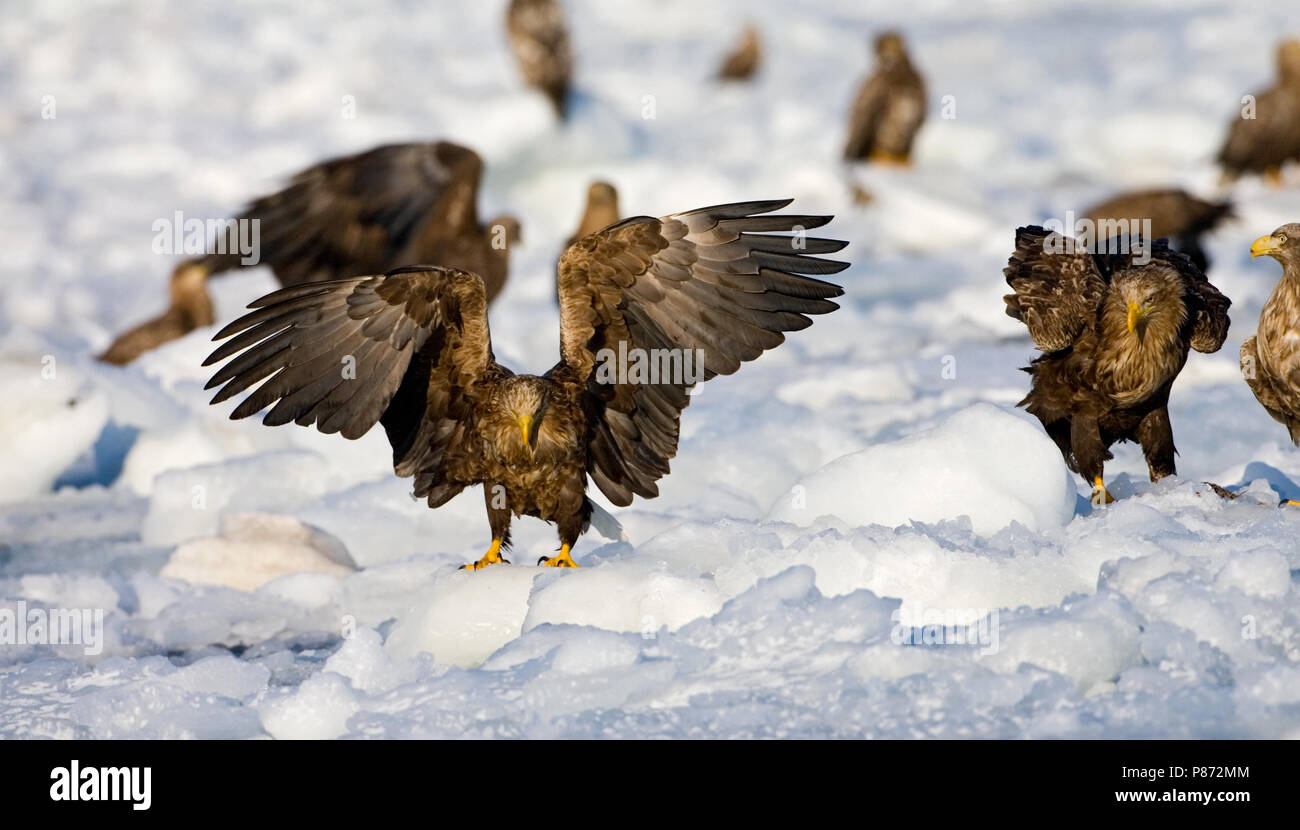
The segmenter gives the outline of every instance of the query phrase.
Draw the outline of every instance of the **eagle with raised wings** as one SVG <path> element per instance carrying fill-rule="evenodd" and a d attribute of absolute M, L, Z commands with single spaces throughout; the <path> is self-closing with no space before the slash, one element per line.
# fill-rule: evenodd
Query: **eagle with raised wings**
<path fill-rule="evenodd" d="M 1016 248 L 1003 272 L 1014 293 L 1004 297 L 1007 315 L 1024 323 L 1041 355 L 1025 370 L 1032 376 L 1031 392 L 1018 403 L 1039 419 L 1070 467 L 1093 485 L 1093 503 L 1113 501 L 1102 480 L 1104 462 L 1112 458 L 1109 449 L 1116 441 L 1135 441 L 1142 446 L 1152 482 L 1175 473 L 1175 448 L 1167 405 L 1172 384 L 1184 366 L 1190 348 L 1208 354 L 1220 349 L 1228 332 L 1230 302 L 1187 257 L 1171 249 L 1164 240 L 1136 243 L 1116 239 L 1110 253 L 1091 253 L 1082 242 L 1033 225 L 1016 230 Z"/>
<path fill-rule="evenodd" d="M 256 262 L 244 262 L 241 253 L 230 248 L 182 262 L 172 273 L 169 308 L 160 316 L 123 333 L 99 358 L 107 363 L 126 364 L 148 350 L 215 321 L 206 278 L 235 268 L 268 265 L 283 286 L 382 272 L 416 261 L 473 271 L 483 278 L 489 303 L 503 289 L 507 276 L 509 248 L 519 238 L 519 224 L 513 217 L 501 216 L 481 225 L 477 208 L 477 194 L 484 166 L 474 150 L 446 141 L 384 145 L 359 154 L 326 160 L 295 175 L 283 190 L 254 200 L 236 221 L 257 223 L 259 256 Z"/>
<path fill-rule="evenodd" d="M 784 341 L 784 333 L 810 326 L 809 315 L 833 312 L 842 287 L 807 275 L 836 274 L 849 264 L 815 256 L 843 249 L 843 241 L 808 237 L 802 232 L 828 223 L 830 216 L 770 215 L 791 200 L 715 205 L 662 218 L 632 217 L 576 241 L 557 266 L 560 304 L 560 361 L 542 376 L 516 374 L 494 361 L 482 278 L 464 270 L 418 265 L 370 276 L 287 287 L 251 303 L 252 311 L 223 328 L 214 339 L 228 339 L 203 364 L 229 359 L 208 383 L 217 404 L 265 380 L 230 415 L 237 420 L 270 407 L 262 422 L 271 426 L 292 422 L 355 439 L 380 422 L 388 435 L 398 476 L 414 476 L 414 493 L 435 509 L 468 487 L 482 484 L 492 542 L 473 570 L 504 561 L 513 516 L 533 516 L 557 524 L 560 552 L 538 564 L 573 568 L 572 548 L 589 524 L 593 506 L 586 494 L 588 479 L 616 506 L 655 496 L 677 450 L 680 418 L 694 382 L 730 373 Z M 698 356 L 699 366 L 689 374 L 625 372 L 613 357 L 639 354 Z"/>

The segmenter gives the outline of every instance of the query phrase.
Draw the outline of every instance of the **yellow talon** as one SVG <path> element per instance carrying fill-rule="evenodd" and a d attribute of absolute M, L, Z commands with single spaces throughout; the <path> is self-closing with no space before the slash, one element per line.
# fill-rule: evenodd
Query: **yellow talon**
<path fill-rule="evenodd" d="M 1283 502 L 1283 506 L 1300 506 L 1300 501 L 1288 499 Z"/>
<path fill-rule="evenodd" d="M 580 566 L 570 557 L 570 546 L 567 544 L 562 544 L 561 550 L 557 556 L 553 557 L 542 557 L 538 563 L 541 566 L 556 567 L 564 567 L 575 568 Z"/>
<path fill-rule="evenodd" d="M 461 569 L 478 570 L 486 567 L 489 565 L 501 563 L 509 564 L 508 560 L 503 559 L 500 554 L 501 540 L 494 539 L 489 549 L 481 559 L 474 563 L 461 566 Z"/>
<path fill-rule="evenodd" d="M 1094 489 L 1090 500 L 1093 505 L 1100 505 L 1113 503 L 1115 500 L 1109 493 L 1104 484 L 1102 477 L 1099 476 L 1094 479 Z"/>

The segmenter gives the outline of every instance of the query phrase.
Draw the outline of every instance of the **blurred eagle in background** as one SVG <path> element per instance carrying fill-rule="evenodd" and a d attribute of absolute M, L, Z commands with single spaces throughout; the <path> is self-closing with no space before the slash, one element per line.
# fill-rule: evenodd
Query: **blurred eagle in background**
<path fill-rule="evenodd" d="M 1133 226 L 1133 222 L 1149 219 L 1151 239 L 1167 239 L 1172 247 L 1190 258 L 1202 272 L 1208 271 L 1209 262 L 1201 244 L 1201 236 L 1211 231 L 1226 218 L 1232 216 L 1232 204 L 1228 201 L 1208 201 L 1195 197 L 1181 189 L 1167 188 L 1132 191 L 1119 194 L 1086 210 L 1084 218 L 1092 220 L 1099 229 L 1106 223 L 1126 220 L 1126 226 L 1136 232 L 1140 226 Z"/>
<path fill-rule="evenodd" d="M 1035 415 L 1058 446 L 1068 466 L 1094 485 L 1093 503 L 1113 501 L 1103 482 L 1103 466 L 1115 441 L 1136 441 L 1143 449 L 1152 482 L 1175 473 L 1175 449 L 1167 405 L 1172 384 L 1186 362 L 1189 348 L 1209 354 L 1220 349 L 1229 328 L 1228 301 L 1187 257 L 1169 248 L 1163 240 L 1115 247 L 1128 253 L 1090 253 L 1074 239 L 1034 226 L 1017 229 L 1015 250 L 1003 272 L 1014 293 L 1005 296 L 1006 314 L 1024 323 L 1041 354 L 1026 370 L 1032 377 L 1031 391 L 1019 404 Z"/>
<path fill-rule="evenodd" d="M 260 259 L 246 265 L 239 251 L 209 254 L 183 262 L 172 272 L 169 308 L 162 315 L 122 334 L 99 358 L 113 364 L 126 364 L 146 351 L 215 321 L 205 284 L 208 277 L 234 268 L 268 265 L 281 285 L 288 286 L 384 271 L 422 261 L 481 275 L 488 303 L 500 293 L 507 279 L 509 248 L 519 237 L 519 222 L 506 215 L 480 225 L 476 199 L 484 165 L 476 152 L 449 141 L 385 145 L 363 153 L 329 160 L 298 173 L 282 191 L 256 199 L 237 219 L 259 223 Z"/>
<path fill-rule="evenodd" d="M 1262 309 L 1256 334 L 1244 341 L 1240 352 L 1242 372 L 1255 397 L 1274 419 L 1286 426 L 1292 442 L 1300 447 L 1300 224 L 1292 223 L 1280 227 L 1268 235 L 1255 240 L 1251 247 L 1251 257 L 1270 256 L 1282 263 L 1282 276 Z"/>
<path fill-rule="evenodd" d="M 355 439 L 380 422 L 388 435 L 398 476 L 414 476 L 414 494 L 437 508 L 469 486 L 483 485 L 492 546 L 472 569 L 503 561 L 513 516 L 528 515 L 557 524 L 561 549 L 541 564 L 572 567 L 571 548 L 589 524 L 594 504 L 585 496 L 589 478 L 614 505 L 629 505 L 634 497 L 653 498 L 677 450 L 680 418 L 694 383 L 734 371 L 784 341 L 784 333 L 809 327 L 810 316 L 834 311 L 841 287 L 809 276 L 837 273 L 848 264 L 815 256 L 843 249 L 845 241 L 783 235 L 824 225 L 829 216 L 770 215 L 791 200 L 720 205 L 659 218 L 633 217 L 578 240 L 559 263 L 560 361 L 542 376 L 517 375 L 494 360 L 483 280 L 473 273 L 444 267 L 410 266 L 384 274 L 288 287 L 251 303 L 252 311 L 224 328 L 214 339 L 228 339 L 203 365 L 229 359 L 208 383 L 217 404 L 265 380 L 230 416 L 244 418 L 270 406 L 264 424 L 295 423 Z M 699 361 L 696 371 L 639 375 L 609 361 L 612 356 L 639 353 Z"/>
<path fill-rule="evenodd" d="M 595 181 L 589 186 L 584 211 L 576 231 L 567 241 L 565 245 L 566 249 L 578 240 L 620 221 L 620 215 L 617 189 L 612 184 L 602 181 Z"/>
<path fill-rule="evenodd" d="M 750 79 L 755 73 L 761 63 L 761 51 L 758 30 L 754 25 L 747 25 L 743 31 L 739 40 L 730 52 L 726 55 L 717 75 L 720 80 L 741 81 Z"/>
<path fill-rule="evenodd" d="M 562 9 L 557 0 L 511 0 L 507 10 L 506 26 L 509 41 L 525 82 L 546 94 L 560 120 L 566 117 L 573 62 L 569 36 Z"/>
<path fill-rule="evenodd" d="M 844 158 L 851 161 L 863 159 L 899 164 L 909 164 L 913 141 L 925 118 L 926 97 L 923 79 L 910 61 L 901 34 L 889 31 L 880 34 L 875 40 L 876 65 L 873 72 L 861 85 L 852 106 L 848 138 L 844 150 Z"/>
<path fill-rule="evenodd" d="M 1225 180 L 1233 180 L 1247 173 L 1264 174 L 1274 185 L 1281 182 L 1281 169 L 1286 162 L 1300 159 L 1300 40 L 1290 39 L 1280 44 L 1277 53 L 1277 79 L 1275 85 L 1252 96 L 1253 104 L 1243 103 L 1242 110 L 1230 125 L 1228 135 L 1218 157 Z"/>

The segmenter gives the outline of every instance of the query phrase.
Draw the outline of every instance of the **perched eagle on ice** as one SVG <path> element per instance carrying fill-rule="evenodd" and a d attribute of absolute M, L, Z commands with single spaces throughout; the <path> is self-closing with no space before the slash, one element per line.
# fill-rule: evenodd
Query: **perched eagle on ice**
<path fill-rule="evenodd" d="M 1279 183 L 1281 168 L 1286 162 L 1300 159 L 1300 40 L 1291 39 L 1280 44 L 1277 53 L 1277 81 L 1274 86 L 1253 96 L 1253 105 L 1245 104 L 1232 123 L 1218 158 L 1225 179 L 1233 180 L 1246 173 L 1263 173 L 1271 183 Z"/>
<path fill-rule="evenodd" d="M 231 248 L 182 262 L 173 273 L 170 286 L 171 304 L 164 314 L 121 335 L 100 358 L 109 363 L 126 364 L 148 350 L 215 321 L 205 285 L 208 276 L 239 267 L 267 264 L 282 285 L 288 286 L 386 271 L 415 261 L 475 272 L 482 277 L 489 303 L 503 289 L 507 276 L 509 247 L 519 236 L 519 222 L 505 215 L 480 225 L 476 199 L 484 165 L 476 152 L 452 142 L 441 142 L 385 145 L 363 153 L 329 160 L 298 173 L 283 190 L 255 200 L 236 221 L 258 223 L 259 261 L 245 265 L 240 252 Z"/>
<path fill-rule="evenodd" d="M 910 61 L 900 34 L 890 31 L 879 35 L 875 41 L 876 66 L 873 72 L 861 85 L 852 106 L 849 135 L 844 150 L 845 160 L 866 159 L 898 164 L 908 164 L 914 139 L 925 118 L 926 104 L 925 86 L 922 78 Z"/>
<path fill-rule="evenodd" d="M 1101 233 L 1104 223 L 1125 220 L 1132 233 L 1141 229 L 1132 225 L 1134 221 L 1150 220 L 1150 236 L 1154 239 L 1166 238 L 1174 249 L 1188 256 L 1203 273 L 1208 270 L 1208 259 L 1201 245 L 1200 236 L 1212 230 L 1223 220 L 1233 214 L 1230 201 L 1207 201 L 1196 197 L 1179 188 L 1137 190 L 1121 193 L 1086 210 L 1084 217 L 1094 222 L 1099 229 L 1098 239 L 1107 235 Z"/>
<path fill-rule="evenodd" d="M 1167 406 L 1171 386 L 1187 359 L 1189 347 L 1208 354 L 1218 350 L 1227 336 L 1229 302 L 1188 258 L 1170 249 L 1162 239 L 1145 244 L 1141 253 L 1134 244 L 1128 253 L 1089 253 L 1077 241 L 1037 226 L 1017 229 L 1015 250 L 1003 272 L 1014 293 L 1006 296 L 1006 314 L 1025 323 L 1037 348 L 1044 352 L 1026 370 L 1032 377 L 1031 392 L 1019 403 L 1042 422 L 1047 433 L 1058 445 L 1068 466 L 1094 485 L 1093 503 L 1112 501 L 1103 483 L 1103 466 L 1113 442 L 1131 440 L 1141 444 L 1152 481 L 1175 473 L 1175 450 Z"/>
<path fill-rule="evenodd" d="M 386 273 L 284 288 L 250 304 L 255 310 L 225 327 L 214 339 L 228 339 L 204 364 L 230 359 L 207 384 L 220 389 L 211 402 L 221 402 L 265 379 L 231 414 L 242 419 L 270 406 L 263 423 L 295 423 L 355 439 L 380 422 L 389 436 L 396 474 L 414 477 L 414 494 L 437 508 L 469 486 L 482 485 L 493 542 L 474 569 L 503 561 L 513 516 L 529 515 L 557 524 L 561 546 L 545 565 L 572 567 L 571 548 L 588 526 L 593 507 L 586 495 L 588 478 L 616 505 L 629 505 L 635 495 L 651 499 L 677 450 L 680 417 L 694 382 L 729 373 L 784 341 L 784 332 L 807 328 L 811 315 L 834 311 L 841 287 L 809 276 L 839 273 L 848 263 L 812 256 L 839 251 L 846 242 L 802 236 L 802 230 L 823 226 L 831 216 L 768 215 L 791 202 L 786 200 L 721 205 L 658 218 L 633 217 L 575 242 L 559 261 L 560 361 L 542 376 L 518 375 L 494 361 L 483 280 L 466 270 L 414 265 Z M 698 361 L 692 378 L 671 371 L 649 376 L 624 371 L 613 356 L 641 354 Z"/>
<path fill-rule="evenodd" d="M 754 25 L 747 25 L 743 31 L 740 39 L 729 53 L 725 57 L 718 73 L 719 80 L 742 81 L 750 79 L 756 71 L 761 61 L 761 51 L 758 30 Z"/>
<path fill-rule="evenodd" d="M 1282 264 L 1283 275 L 1262 309 L 1256 335 L 1245 339 L 1240 351 L 1242 374 L 1258 400 L 1274 419 L 1286 426 L 1293 444 L 1300 445 L 1300 224 L 1292 223 L 1280 227 L 1270 234 L 1255 240 L 1251 247 L 1251 258 L 1267 255 L 1276 259 Z"/>
<path fill-rule="evenodd" d="M 567 116 L 568 95 L 572 72 L 572 57 L 569 35 L 562 8 L 556 0 L 511 0 L 507 10 L 507 34 L 518 65 L 525 81 L 545 94 L 561 120 Z"/>

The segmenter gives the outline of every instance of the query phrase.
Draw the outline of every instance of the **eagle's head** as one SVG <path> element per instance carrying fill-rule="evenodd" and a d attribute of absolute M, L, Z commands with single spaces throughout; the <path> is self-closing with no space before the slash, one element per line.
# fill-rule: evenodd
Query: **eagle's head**
<path fill-rule="evenodd" d="M 1270 234 L 1256 239 L 1250 249 L 1252 258 L 1260 256 L 1270 256 L 1279 261 L 1286 273 L 1297 273 L 1297 266 L 1300 266 L 1300 223 L 1289 223 L 1278 228 Z"/>
<path fill-rule="evenodd" d="M 1101 386 L 1119 405 L 1132 405 L 1145 399 L 1178 373 L 1186 359 L 1189 343 L 1185 331 L 1188 315 L 1185 284 L 1179 272 L 1169 263 L 1155 260 L 1145 265 L 1125 267 L 1113 273 L 1102 312 L 1103 346 L 1097 354 L 1097 369 Z"/>
<path fill-rule="evenodd" d="M 532 458 L 537 451 L 539 436 L 552 401 L 553 391 L 551 384 L 541 378 L 524 375 L 507 378 L 488 407 L 486 419 L 494 444 L 503 458 Z"/>
<path fill-rule="evenodd" d="M 1154 336 L 1160 344 L 1170 343 L 1176 339 L 1187 317 L 1185 297 L 1186 288 L 1181 275 L 1171 266 L 1158 262 L 1142 267 L 1131 267 L 1117 271 L 1112 277 L 1107 303 L 1107 316 L 1117 322 L 1123 320 L 1121 339 L 1125 336 L 1139 344 L 1145 344 L 1148 338 Z"/>
<path fill-rule="evenodd" d="M 617 192 L 613 185 L 603 181 L 595 181 L 590 185 L 587 196 L 589 206 L 613 206 L 617 211 L 618 199 Z"/>
<path fill-rule="evenodd" d="M 904 42 L 900 33 L 891 30 L 880 33 L 875 39 L 874 44 L 875 55 L 882 65 L 892 65 L 906 60 L 906 52 Z"/>

